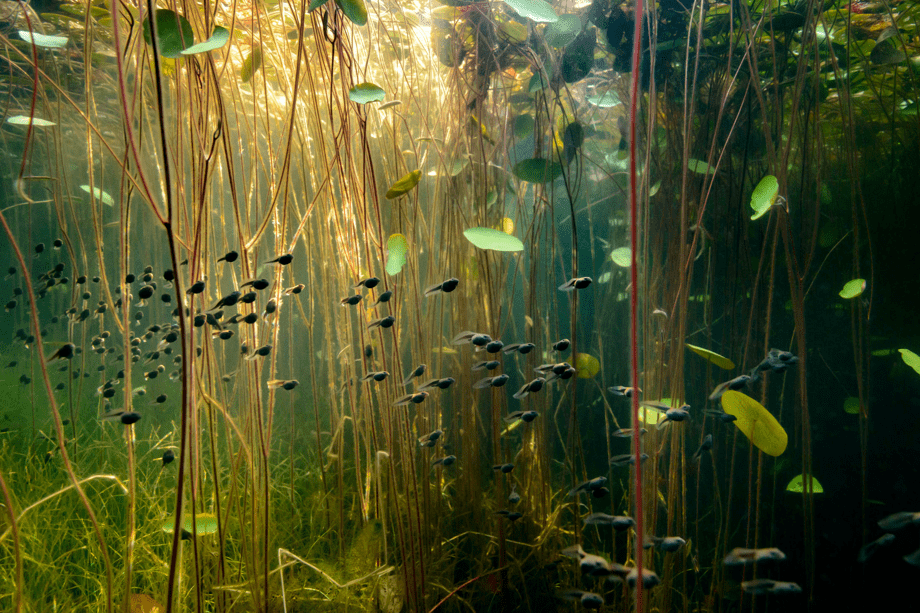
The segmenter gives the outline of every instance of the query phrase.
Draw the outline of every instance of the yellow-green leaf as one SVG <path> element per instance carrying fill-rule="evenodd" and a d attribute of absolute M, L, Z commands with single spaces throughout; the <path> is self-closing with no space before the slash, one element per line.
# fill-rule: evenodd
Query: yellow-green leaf
<path fill-rule="evenodd" d="M 371 102 L 382 101 L 385 96 L 385 91 L 374 83 L 369 82 L 365 82 L 354 86 L 349 90 L 348 95 L 349 99 L 360 104 L 366 104 Z"/>
<path fill-rule="evenodd" d="M 787 486 L 786 490 L 791 492 L 800 493 L 805 493 L 805 480 L 804 475 L 801 474 L 794 477 Z M 816 478 L 812 476 L 808 476 L 811 490 L 815 494 L 824 492 L 823 488 Z"/>
<path fill-rule="evenodd" d="M 387 253 L 388 255 L 385 267 L 387 274 L 392 275 L 396 275 L 401 271 L 407 260 L 408 244 L 406 237 L 401 233 L 391 234 L 387 241 Z"/>
<path fill-rule="evenodd" d="M 721 369 L 730 370 L 735 368 L 735 364 L 729 359 L 707 349 L 686 343 L 686 347 L 695 353 L 707 359 L 713 364 Z"/>
<path fill-rule="evenodd" d="M 903 361 L 909 366 L 915 370 L 920 375 L 920 356 L 913 352 L 907 349 L 899 349 L 898 351 L 901 353 Z"/>
<path fill-rule="evenodd" d="M 243 83 L 248 83 L 260 67 L 262 62 L 262 53 L 259 47 L 253 49 L 244 61 L 241 69 L 240 76 Z"/>
<path fill-rule="evenodd" d="M 866 288 L 866 283 L 865 279 L 858 278 L 847 282 L 839 293 L 840 296 L 845 299 L 851 299 L 860 296 Z"/>
<path fill-rule="evenodd" d="M 620 247 L 613 250 L 610 255 L 610 259 L 617 265 L 621 267 L 628 268 L 631 266 L 631 247 Z"/>
<path fill-rule="evenodd" d="M 860 403 L 858 397 L 847 397 L 844 402 L 844 411 L 849 414 L 859 414 L 860 410 Z"/>
<path fill-rule="evenodd" d="M 756 400 L 740 392 L 727 390 L 721 398 L 721 403 L 725 412 L 736 417 L 734 424 L 744 435 L 750 439 L 753 445 L 765 453 L 775 457 L 781 455 L 786 449 L 788 442 L 788 435 L 772 414 Z"/>
<path fill-rule="evenodd" d="M 772 175 L 766 175 L 758 184 L 752 193 L 750 205 L 754 212 L 751 219 L 755 220 L 765 215 L 776 200 L 778 192 L 778 181 L 776 177 Z"/>
<path fill-rule="evenodd" d="M 358 26 L 363 26 L 367 23 L 368 15 L 366 7 L 363 0 L 335 0 L 335 4 L 343 11 L 348 19 Z"/>
<path fill-rule="evenodd" d="M 420 182 L 421 170 L 415 170 L 408 173 L 402 177 L 391 186 L 384 196 L 388 199 L 394 199 L 406 194 Z"/>

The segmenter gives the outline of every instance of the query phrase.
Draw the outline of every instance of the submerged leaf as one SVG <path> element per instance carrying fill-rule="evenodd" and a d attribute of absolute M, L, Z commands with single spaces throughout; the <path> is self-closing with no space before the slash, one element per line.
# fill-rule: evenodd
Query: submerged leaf
<path fill-rule="evenodd" d="M 385 268 L 388 275 L 396 275 L 401 271 L 407 260 L 408 244 L 406 237 L 401 233 L 391 234 L 387 241 L 387 250 L 388 256 Z"/>
<path fill-rule="evenodd" d="M 713 364 L 721 369 L 730 370 L 735 368 L 735 364 L 729 359 L 707 349 L 686 343 L 686 347 L 695 353 L 707 359 Z"/>
<path fill-rule="evenodd" d="M 421 174 L 421 170 L 417 169 L 408 173 L 395 182 L 384 195 L 388 199 L 394 199 L 406 194 L 420 182 Z"/>
<path fill-rule="evenodd" d="M 194 521 L 195 531 L 199 536 L 203 535 L 216 533 L 218 529 L 217 519 L 214 514 L 200 513 L 195 516 Z M 193 525 L 191 513 L 184 513 L 182 519 L 182 529 L 189 533 L 193 533 Z M 162 529 L 165 533 L 172 534 L 174 529 L 175 519 L 171 517 L 164 521 Z"/>
<path fill-rule="evenodd" d="M 203 42 L 190 47 L 181 51 L 181 55 L 189 55 L 208 52 L 224 46 L 229 41 L 230 35 L 229 30 L 220 26 L 215 26 L 211 36 Z"/>
<path fill-rule="evenodd" d="M 358 26 L 363 26 L 367 23 L 368 15 L 366 7 L 363 0 L 335 0 L 335 4 L 343 11 L 348 19 Z"/>
<path fill-rule="evenodd" d="M 898 351 L 901 353 L 903 361 L 909 366 L 915 370 L 920 375 L 920 356 L 913 352 L 907 349 L 899 349 Z"/>
<path fill-rule="evenodd" d="M 504 0 L 506 4 L 516 11 L 520 15 L 536 22 L 544 22 L 551 23 L 556 22 L 559 18 L 550 4 L 541 0 Z"/>
<path fill-rule="evenodd" d="M 535 123 L 532 115 L 528 114 L 522 114 L 515 117 L 513 127 L 513 132 L 516 139 L 521 140 L 525 139 L 533 133 Z"/>
<path fill-rule="evenodd" d="M 481 249 L 512 252 L 515 251 L 522 251 L 524 247 L 523 243 L 517 238 L 502 231 L 491 228 L 478 227 L 465 230 L 463 235 L 475 246 Z"/>
<path fill-rule="evenodd" d="M 15 125 L 29 125 L 30 123 L 35 126 L 39 126 L 44 127 L 56 125 L 56 123 L 41 118 L 25 116 L 20 115 L 20 116 L 7 117 L 7 123 Z"/>
<path fill-rule="evenodd" d="M 584 353 L 579 353 L 575 355 L 576 377 L 584 379 L 592 378 L 600 371 L 600 365 L 598 359 L 591 355 Z"/>
<path fill-rule="evenodd" d="M 703 161 L 694 159 L 690 159 L 688 162 L 688 168 L 689 170 L 698 174 L 712 174 L 716 170 L 707 163 Z"/>
<path fill-rule="evenodd" d="M 544 36 L 547 43 L 552 46 L 558 48 L 562 48 L 574 41 L 581 30 L 582 26 L 581 21 L 577 15 L 566 14 L 559 17 L 558 20 L 548 25 L 544 31 Z"/>
<path fill-rule="evenodd" d="M 753 192 L 751 198 L 750 206 L 754 210 L 754 214 L 750 219 L 755 220 L 765 215 L 776 200 L 779 186 L 777 178 L 772 175 L 767 175 L 758 183 Z"/>
<path fill-rule="evenodd" d="M 610 108 L 618 105 L 622 103 L 622 102 L 614 91 L 608 91 L 602 94 L 589 97 L 586 99 L 589 103 L 602 108 Z"/>
<path fill-rule="evenodd" d="M 349 89 L 348 96 L 351 101 L 361 104 L 366 104 L 371 102 L 382 101 L 385 96 L 385 91 L 374 83 L 365 82 L 357 85 Z"/>
<path fill-rule="evenodd" d="M 805 493 L 805 482 L 804 475 L 801 474 L 794 477 L 787 486 L 786 490 L 792 492 L 801 493 Z M 816 478 L 809 476 L 809 483 L 812 493 L 822 493 L 824 492 L 823 488 Z"/>
<path fill-rule="evenodd" d="M 27 42 L 33 42 L 37 47 L 50 48 L 62 48 L 66 46 L 68 40 L 67 37 L 61 36 L 51 36 L 25 30 L 19 30 L 18 33 L 21 38 Z"/>
<path fill-rule="evenodd" d="M 859 398 L 855 397 L 847 397 L 844 402 L 843 408 L 846 413 L 851 414 L 859 414 L 860 410 L 860 405 Z"/>
<path fill-rule="evenodd" d="M 519 162 L 514 166 L 513 171 L 514 176 L 523 181 L 534 183 L 544 183 L 551 182 L 561 174 L 562 170 L 562 166 L 556 162 L 540 158 L 533 158 Z"/>
<path fill-rule="evenodd" d="M 727 390 L 721 398 L 721 403 L 725 412 L 735 416 L 734 424 L 745 436 L 749 438 L 754 446 L 771 456 L 777 457 L 785 451 L 788 443 L 788 435 L 772 414 L 756 400 L 738 391 Z"/>
<path fill-rule="evenodd" d="M 851 299 L 860 296 L 866 288 L 866 280 L 859 278 L 847 282 L 839 293 L 840 297 L 847 299 Z"/>
<path fill-rule="evenodd" d="M 89 185 L 81 185 L 80 187 L 84 192 L 92 194 L 97 199 L 109 206 L 114 206 L 115 203 L 113 197 L 98 187 L 94 187 L 91 189 Z"/>
<path fill-rule="evenodd" d="M 621 267 L 628 268 L 631 266 L 631 247 L 620 247 L 612 251 L 609 258 L 617 265 Z"/>
<path fill-rule="evenodd" d="M 193 30 L 188 20 L 184 17 L 168 9 L 158 9 L 155 15 L 157 34 L 157 47 L 160 55 L 166 58 L 176 58 L 181 57 L 181 51 L 194 42 Z M 148 19 L 143 20 L 143 35 L 147 44 L 151 44 L 152 40 Z"/>
<path fill-rule="evenodd" d="M 262 62 L 262 56 L 261 49 L 257 47 L 253 49 L 251 53 L 245 59 L 241 68 L 240 76 L 242 83 L 248 83 L 260 67 Z"/>

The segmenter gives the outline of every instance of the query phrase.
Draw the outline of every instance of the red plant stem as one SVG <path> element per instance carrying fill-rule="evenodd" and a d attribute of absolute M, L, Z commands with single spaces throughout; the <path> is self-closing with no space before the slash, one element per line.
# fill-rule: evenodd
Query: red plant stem
<path fill-rule="evenodd" d="M 643 543 L 644 537 L 642 495 L 642 471 L 639 414 L 638 311 L 638 274 L 637 270 L 638 232 L 637 172 L 636 165 L 637 150 L 636 143 L 636 121 L 638 100 L 640 49 L 644 0 L 636 0 L 635 7 L 631 73 L 629 117 L 629 200 L 631 260 L 630 275 L 631 286 L 630 309 L 630 334 L 632 406 L 633 450 L 636 459 L 634 465 L 634 493 L 636 532 L 635 546 L 636 552 L 635 556 L 637 572 L 635 592 L 635 613 L 642 613 L 643 603 Z"/>

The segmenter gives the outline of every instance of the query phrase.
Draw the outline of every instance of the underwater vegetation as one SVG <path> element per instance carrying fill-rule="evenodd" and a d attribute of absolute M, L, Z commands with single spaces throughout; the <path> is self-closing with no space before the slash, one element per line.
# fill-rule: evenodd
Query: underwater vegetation
<path fill-rule="evenodd" d="M 390 0 L 57 1 L 0 1 L 0 214 L 4 317 L 0 339 L 0 611 L 277 611 L 460 612 L 825 610 L 837 604 L 876 609 L 907 595 L 920 565 L 916 443 L 916 409 L 920 377 L 912 256 L 920 121 L 920 3 L 828 0 L 705 2 Z"/>

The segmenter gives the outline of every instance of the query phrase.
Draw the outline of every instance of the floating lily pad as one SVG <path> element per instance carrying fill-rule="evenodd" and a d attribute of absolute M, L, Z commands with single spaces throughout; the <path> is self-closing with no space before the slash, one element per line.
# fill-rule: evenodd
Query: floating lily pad
<path fill-rule="evenodd" d="M 722 395 L 721 403 L 725 412 L 735 416 L 734 424 L 745 436 L 749 438 L 754 446 L 771 456 L 777 457 L 785 451 L 788 443 L 788 436 L 780 424 L 766 408 L 754 399 L 740 392 L 729 390 Z"/>
<path fill-rule="evenodd" d="M 577 15 L 566 14 L 559 17 L 557 21 L 549 24 L 544 31 L 544 36 L 547 43 L 552 46 L 558 48 L 562 48 L 574 41 L 581 30 L 582 26 L 581 21 Z"/>
<path fill-rule="evenodd" d="M 155 16 L 158 36 L 157 45 L 160 55 L 167 58 L 176 58 L 181 57 L 181 51 L 192 44 L 194 40 L 192 27 L 186 18 L 168 9 L 157 9 Z M 152 43 L 148 19 L 143 20 L 143 36 L 148 45 Z"/>
<path fill-rule="evenodd" d="M 363 26 L 367 23 L 368 15 L 366 7 L 363 0 L 335 0 L 335 4 L 343 11 L 348 19 L 358 26 Z"/>
<path fill-rule="evenodd" d="M 505 3 L 513 9 L 520 15 L 536 22 L 542 22 L 551 23 L 556 22 L 559 18 L 550 4 L 541 0 L 505 0 Z"/>
<path fill-rule="evenodd" d="M 56 125 L 56 123 L 41 118 L 25 116 L 19 115 L 21 116 L 14 116 L 7 118 L 7 123 L 15 125 L 29 125 L 30 123 L 35 126 L 46 127 Z"/>
<path fill-rule="evenodd" d="M 791 492 L 800 493 L 805 493 L 805 480 L 804 475 L 801 474 L 794 477 L 787 486 L 786 490 Z M 809 485 L 812 492 L 816 494 L 824 492 L 823 488 L 816 478 L 812 476 L 808 476 Z"/>
<path fill-rule="evenodd" d="M 90 188 L 90 185 L 81 185 L 80 188 L 85 192 L 93 195 L 97 199 L 109 206 L 114 206 L 115 202 L 112 196 L 103 190 L 97 187 Z"/>
<path fill-rule="evenodd" d="M 592 378 L 600 371 L 600 365 L 598 359 L 591 355 L 584 353 L 578 353 L 575 357 L 576 374 L 578 378 L 587 379 Z"/>
<path fill-rule="evenodd" d="M 766 214 L 776 201 L 779 186 L 777 178 L 772 175 L 767 175 L 758 183 L 753 192 L 751 198 L 750 206 L 754 210 L 754 214 L 750 219 L 755 220 Z"/>
<path fill-rule="evenodd" d="M 695 353 L 707 359 L 714 365 L 722 369 L 729 370 L 734 369 L 735 365 L 731 360 L 707 349 L 686 343 L 686 347 Z"/>
<path fill-rule="evenodd" d="M 349 100 L 361 104 L 366 104 L 371 102 L 382 101 L 385 96 L 385 91 L 375 84 L 368 82 L 363 82 L 351 88 L 348 93 Z"/>
<path fill-rule="evenodd" d="M 622 103 L 622 102 L 614 91 L 607 91 L 605 93 L 588 97 L 587 101 L 592 104 L 601 108 L 610 108 L 618 105 Z"/>
<path fill-rule="evenodd" d="M 909 366 L 915 370 L 920 375 L 920 356 L 913 352 L 907 349 L 898 349 L 902 356 L 903 361 Z"/>
<path fill-rule="evenodd" d="M 388 275 L 396 275 L 401 271 L 407 260 L 408 244 L 406 237 L 401 233 L 391 234 L 387 241 L 387 251 L 388 255 L 385 269 Z"/>
<path fill-rule="evenodd" d="M 240 76 L 242 83 L 248 83 L 259 69 L 261 67 L 262 59 L 262 53 L 259 47 L 253 49 L 249 55 L 245 59 L 241 68 Z"/>
<path fill-rule="evenodd" d="M 847 397 L 844 402 L 843 408 L 846 413 L 851 414 L 860 414 L 860 405 L 859 398 L 855 397 Z"/>
<path fill-rule="evenodd" d="M 847 299 L 851 299 L 860 296 L 866 288 L 866 280 L 859 278 L 847 282 L 839 293 L 840 297 Z"/>
<path fill-rule="evenodd" d="M 195 515 L 195 532 L 199 536 L 216 533 L 218 529 L 218 525 L 216 516 L 212 514 L 203 513 Z M 182 524 L 182 529 L 187 532 L 192 533 L 192 525 L 193 527 L 191 512 L 183 513 Z M 162 528 L 168 535 L 173 533 L 175 523 L 175 519 L 171 517 L 164 522 Z"/>
<path fill-rule="evenodd" d="M 491 228 L 478 227 L 465 230 L 463 235 L 477 247 L 481 249 L 510 252 L 518 251 L 522 251 L 524 247 L 523 243 L 516 237 L 499 230 Z"/>
<path fill-rule="evenodd" d="M 520 162 L 515 165 L 512 172 L 520 180 L 532 183 L 544 183 L 551 182 L 561 174 L 562 170 L 562 166 L 556 162 L 540 158 L 532 158 Z"/>
<path fill-rule="evenodd" d="M 631 266 L 631 247 L 620 247 L 612 251 L 609 258 L 617 265 L 621 267 L 628 268 Z"/>
<path fill-rule="evenodd" d="M 68 41 L 68 38 L 63 36 L 51 36 L 33 32 L 26 30 L 19 30 L 18 33 L 21 38 L 27 42 L 33 42 L 37 47 L 50 48 L 61 48 L 65 47 Z"/>
<path fill-rule="evenodd" d="M 181 51 L 181 55 L 189 55 L 208 52 L 224 46 L 229 41 L 230 35 L 229 30 L 220 26 L 215 26 L 212 35 L 206 41 L 192 46 Z"/>
<path fill-rule="evenodd" d="M 689 170 L 698 174 L 712 174 L 716 170 L 707 163 L 703 161 L 694 159 L 690 159 L 688 162 L 688 168 Z"/>
<path fill-rule="evenodd" d="M 421 170 L 417 169 L 406 174 L 393 184 L 386 193 L 385 197 L 392 200 L 406 194 L 412 189 L 417 186 L 420 181 L 421 174 Z"/>

